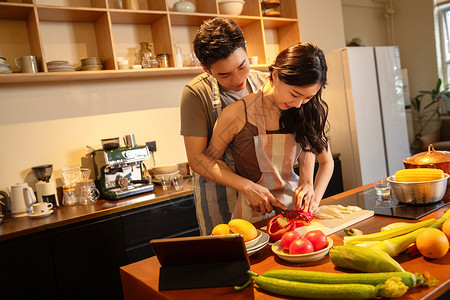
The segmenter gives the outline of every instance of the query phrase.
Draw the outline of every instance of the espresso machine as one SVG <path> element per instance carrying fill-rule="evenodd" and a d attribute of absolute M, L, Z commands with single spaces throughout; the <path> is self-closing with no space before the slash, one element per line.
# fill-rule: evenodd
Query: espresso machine
<path fill-rule="evenodd" d="M 54 180 L 51 180 L 53 169 L 53 164 L 46 164 L 48 165 L 43 165 L 32 167 L 35 176 L 38 180 L 36 186 L 37 202 L 45 202 L 52 203 L 54 208 L 59 208 L 59 202 L 57 194 L 56 183 Z"/>
<path fill-rule="evenodd" d="M 94 170 L 96 187 L 100 190 L 102 198 L 112 200 L 120 199 L 126 197 L 142 193 L 149 192 L 154 190 L 154 185 L 149 179 L 144 179 L 143 172 L 144 165 L 143 161 L 149 159 L 150 155 L 147 146 L 135 146 L 131 147 L 109 147 L 93 151 Z"/>

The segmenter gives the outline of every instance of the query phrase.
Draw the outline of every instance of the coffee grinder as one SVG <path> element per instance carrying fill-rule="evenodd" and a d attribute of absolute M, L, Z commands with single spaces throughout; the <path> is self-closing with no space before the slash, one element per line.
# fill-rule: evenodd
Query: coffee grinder
<path fill-rule="evenodd" d="M 38 181 L 36 184 L 37 202 L 45 202 L 52 203 L 54 208 L 59 207 L 59 202 L 57 194 L 56 186 L 56 182 L 51 179 L 53 168 L 52 164 L 43 165 L 32 167 L 34 174 Z"/>

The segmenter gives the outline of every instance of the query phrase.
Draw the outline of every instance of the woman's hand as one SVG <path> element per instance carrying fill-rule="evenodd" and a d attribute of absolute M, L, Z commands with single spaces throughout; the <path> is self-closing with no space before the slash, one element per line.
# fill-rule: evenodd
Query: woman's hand
<path fill-rule="evenodd" d="M 312 185 L 307 183 L 305 183 L 300 185 L 295 189 L 293 197 L 293 205 L 292 209 L 294 210 L 298 210 L 310 212 L 315 212 L 313 211 L 317 209 L 319 203 L 316 203 L 315 198 L 315 194 L 314 189 Z"/>
<path fill-rule="evenodd" d="M 249 205 L 262 214 L 271 213 L 274 205 L 284 210 L 288 208 L 276 199 L 270 192 L 267 188 L 259 184 L 248 181 L 250 182 L 245 189 L 241 191 L 245 196 Z"/>

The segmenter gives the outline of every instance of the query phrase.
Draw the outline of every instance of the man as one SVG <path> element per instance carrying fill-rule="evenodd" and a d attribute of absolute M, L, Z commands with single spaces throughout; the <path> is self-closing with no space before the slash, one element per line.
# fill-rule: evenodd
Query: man
<path fill-rule="evenodd" d="M 194 39 L 194 51 L 205 72 L 195 78 L 184 88 L 180 107 L 181 113 L 181 133 L 184 137 L 185 145 L 188 161 L 194 173 L 194 190 L 197 218 L 202 235 L 210 234 L 215 225 L 222 223 L 228 223 L 231 217 L 237 197 L 237 190 L 244 194 L 251 202 L 256 203 L 256 207 L 262 214 L 272 212 L 274 206 L 286 209 L 266 188 L 234 173 L 231 155 L 227 155 L 224 159 L 227 164 L 218 163 L 204 154 L 210 140 L 215 122 L 223 107 L 236 101 L 257 90 L 268 79 L 260 72 L 251 70 L 246 50 L 245 40 L 241 30 L 232 20 L 219 17 L 206 22 L 201 26 Z"/>

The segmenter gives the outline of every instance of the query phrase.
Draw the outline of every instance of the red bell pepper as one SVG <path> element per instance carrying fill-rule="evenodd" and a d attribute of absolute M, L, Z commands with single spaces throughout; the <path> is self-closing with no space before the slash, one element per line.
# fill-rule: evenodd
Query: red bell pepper
<path fill-rule="evenodd" d="M 421 254 L 418 249 L 416 244 L 415 243 L 413 244 L 406 249 L 408 250 L 405 250 L 405 254 L 409 255 L 407 256 L 412 256 L 421 255 Z"/>
<path fill-rule="evenodd" d="M 294 221 L 295 220 L 290 220 L 284 217 L 283 216 L 282 214 L 278 214 L 270 219 L 268 222 L 267 227 L 267 232 L 269 235 L 272 241 L 275 242 L 281 239 L 282 235 L 287 232 L 292 231 L 295 229 L 296 225 Z"/>
<path fill-rule="evenodd" d="M 294 220 L 294 221 L 297 227 L 307 226 L 311 224 L 311 220 L 313 219 L 313 215 L 309 212 L 297 211 L 291 211 L 287 213 L 286 216 L 288 220 Z"/>

